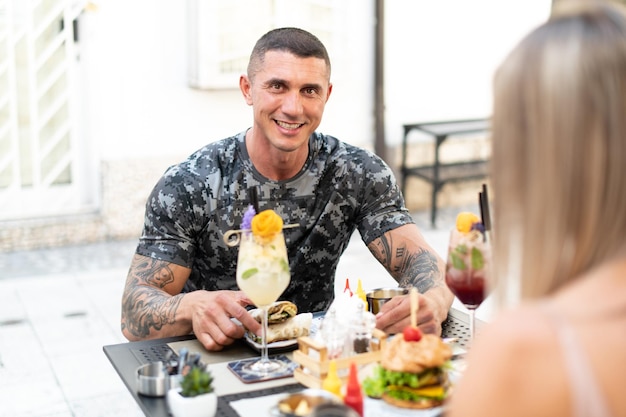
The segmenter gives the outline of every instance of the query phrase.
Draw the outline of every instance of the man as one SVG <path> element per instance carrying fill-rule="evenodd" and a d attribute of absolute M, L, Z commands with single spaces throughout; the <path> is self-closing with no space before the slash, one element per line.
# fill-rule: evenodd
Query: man
<path fill-rule="evenodd" d="M 280 298 L 294 302 L 301 311 L 324 311 L 332 302 L 336 267 L 353 231 L 357 228 L 371 252 L 403 287 L 416 286 L 421 294 L 418 322 L 423 331 L 439 333 L 453 299 L 443 280 L 444 263 L 424 240 L 405 207 L 403 198 L 389 167 L 377 156 L 328 136 L 315 132 L 332 89 L 329 57 L 323 44 L 312 34 L 296 28 L 283 28 L 268 32 L 254 46 L 246 74 L 240 77 L 240 88 L 247 104 L 253 107 L 253 127 L 237 135 L 205 146 L 180 164 L 169 168 L 155 187 L 147 203 L 144 229 L 129 271 L 122 302 L 122 331 L 129 341 L 194 333 L 207 350 L 219 350 L 245 334 L 243 326 L 260 335 L 260 326 L 245 309 L 252 302 L 237 288 L 235 276 L 237 249 L 228 247 L 222 239 L 226 231 L 240 228 L 241 219 L 251 200 L 251 189 L 256 190 L 260 210 L 273 209 L 289 224 L 299 224 L 296 228 L 284 229 L 293 280 Z M 410 322 L 409 297 L 397 297 L 386 304 L 377 318 L 377 327 L 388 332 L 399 332 Z"/>

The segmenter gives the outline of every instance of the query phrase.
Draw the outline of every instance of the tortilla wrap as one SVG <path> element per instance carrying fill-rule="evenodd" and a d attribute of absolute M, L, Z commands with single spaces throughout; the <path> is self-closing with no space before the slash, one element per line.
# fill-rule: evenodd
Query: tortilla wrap
<path fill-rule="evenodd" d="M 268 326 L 267 337 L 267 343 L 289 340 L 309 335 L 313 317 L 313 313 L 302 313 L 281 323 L 273 324 Z M 248 334 L 251 339 L 258 343 L 261 343 L 261 337 L 249 332 Z"/>
<path fill-rule="evenodd" d="M 277 301 L 268 307 L 268 324 L 271 325 L 284 322 L 285 321 L 296 316 L 297 314 L 297 306 L 293 303 L 289 301 Z M 261 323 L 262 319 L 262 309 L 254 309 L 249 312 L 257 322 Z"/>

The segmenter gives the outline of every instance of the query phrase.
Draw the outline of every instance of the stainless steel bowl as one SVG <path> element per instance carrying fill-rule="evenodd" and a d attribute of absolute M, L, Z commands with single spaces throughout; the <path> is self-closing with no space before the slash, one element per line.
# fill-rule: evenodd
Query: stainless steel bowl
<path fill-rule="evenodd" d="M 311 413 L 306 417 L 360 417 L 358 413 L 353 409 L 346 405 L 342 404 L 321 404 L 321 405 L 314 407 Z"/>
<path fill-rule="evenodd" d="M 163 362 L 154 362 L 138 367 L 136 371 L 137 391 L 140 394 L 145 396 L 158 397 L 165 396 L 170 387 L 170 377 L 165 368 Z"/>
<path fill-rule="evenodd" d="M 409 290 L 406 288 L 378 288 L 366 293 L 366 297 L 369 311 L 376 315 L 379 312 L 384 303 L 385 303 L 395 296 L 408 294 Z"/>

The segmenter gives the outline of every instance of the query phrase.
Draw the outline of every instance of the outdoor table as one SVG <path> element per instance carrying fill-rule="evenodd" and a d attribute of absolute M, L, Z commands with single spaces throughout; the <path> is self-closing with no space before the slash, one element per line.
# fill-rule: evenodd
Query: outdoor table
<path fill-rule="evenodd" d="M 201 354 L 201 362 L 209 365 L 214 379 L 214 388 L 218 398 L 217 417 L 239 417 L 238 413 L 231 407 L 230 402 L 244 398 L 251 398 L 281 393 L 295 392 L 307 388 L 291 377 L 247 384 L 241 382 L 227 367 L 228 362 L 258 356 L 258 352 L 241 340 L 219 352 L 207 352 L 193 335 L 109 345 L 103 347 L 104 352 L 137 403 L 147 417 L 170 417 L 166 397 L 150 397 L 137 394 L 135 375 L 137 367 L 151 362 L 165 361 L 167 353 L 175 357 L 182 347 L 188 348 L 190 352 L 197 352 Z M 456 337 L 460 345 L 465 346 L 468 340 L 469 332 L 467 317 L 464 313 L 451 309 L 447 319 L 443 324 L 442 337 Z"/>

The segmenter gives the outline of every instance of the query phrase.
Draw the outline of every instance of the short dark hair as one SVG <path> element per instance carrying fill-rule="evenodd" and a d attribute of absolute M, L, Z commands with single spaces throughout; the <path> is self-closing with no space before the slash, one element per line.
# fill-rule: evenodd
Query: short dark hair
<path fill-rule="evenodd" d="M 316 36 L 305 30 L 293 27 L 276 28 L 268 32 L 257 41 L 252 51 L 247 70 L 248 76 L 251 80 L 255 72 L 259 70 L 260 65 L 263 63 L 266 52 L 274 50 L 286 51 L 303 58 L 312 57 L 323 59 L 328 67 L 328 73 L 329 77 L 331 67 L 329 55 L 324 45 Z"/>

